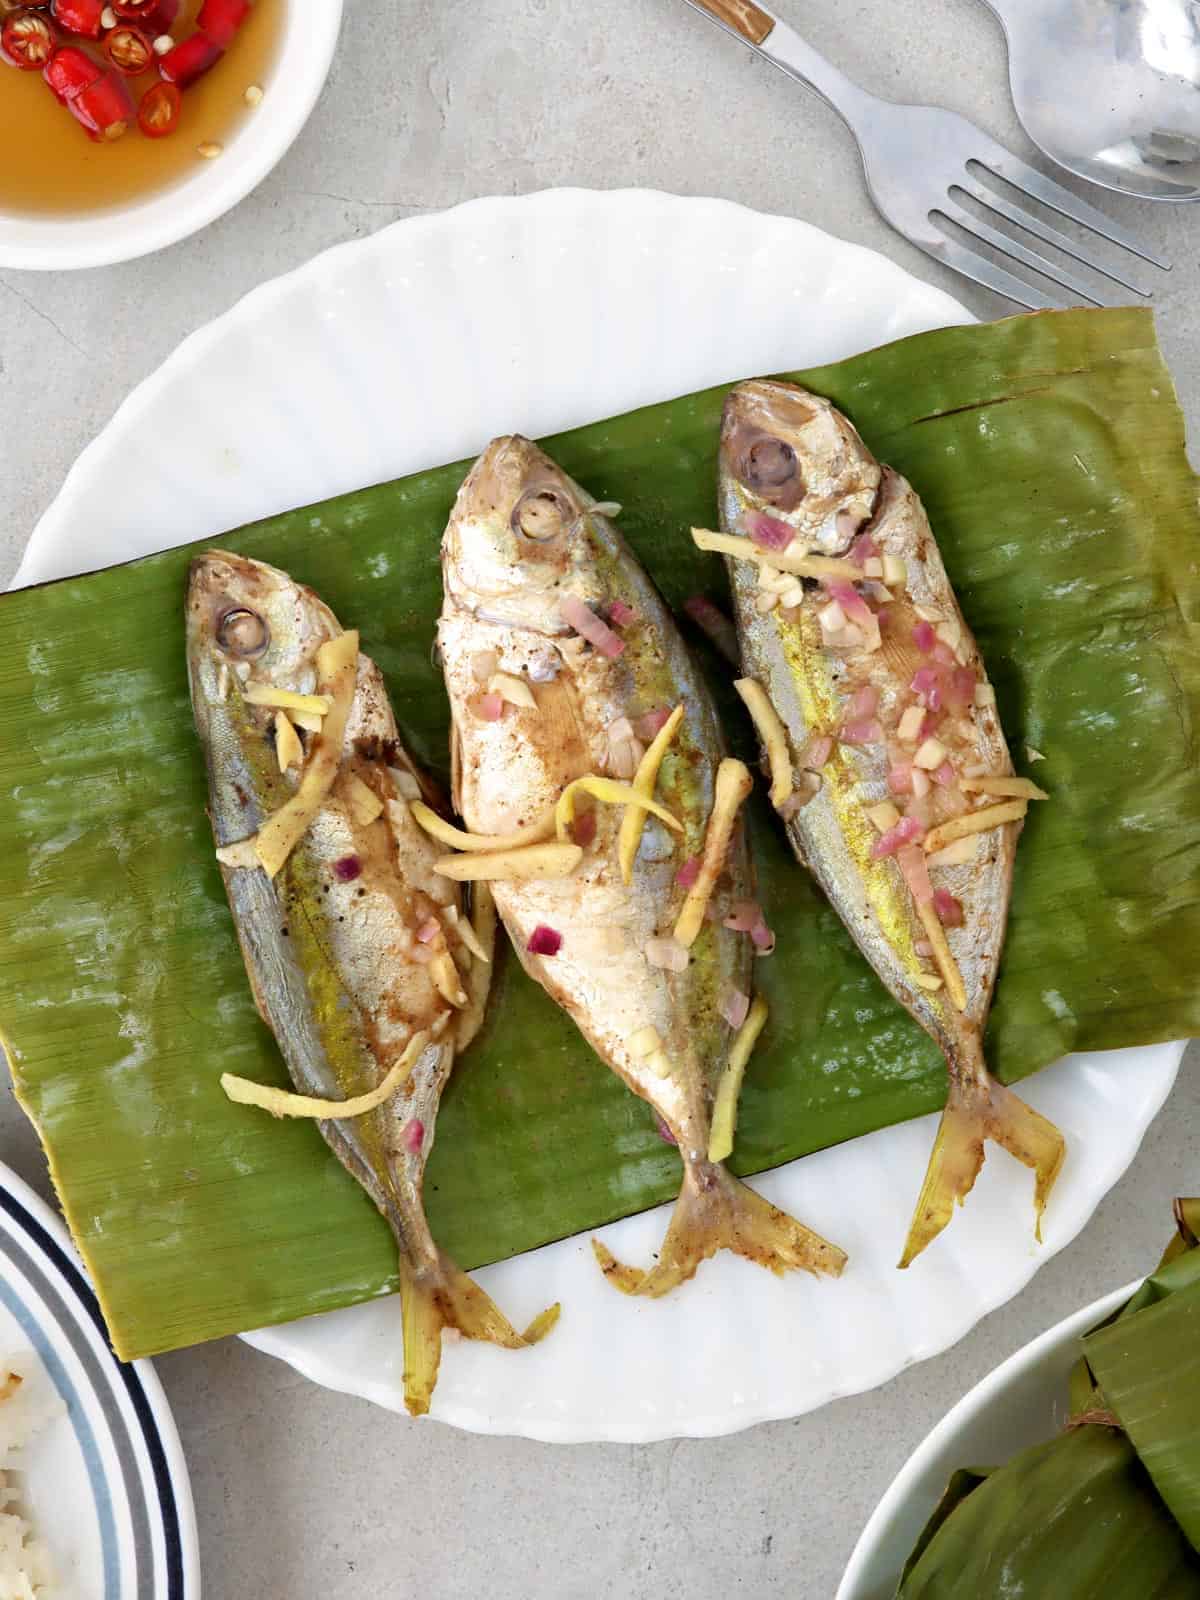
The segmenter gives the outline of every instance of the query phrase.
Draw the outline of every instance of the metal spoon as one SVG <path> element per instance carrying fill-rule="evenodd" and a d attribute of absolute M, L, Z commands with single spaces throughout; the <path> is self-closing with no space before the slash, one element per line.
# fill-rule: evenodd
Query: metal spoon
<path fill-rule="evenodd" d="M 1072 171 L 1103 186 L 1143 198 L 1182 200 L 1200 199 L 1200 4 L 1195 0 L 986 0 L 1001 21 L 1008 39 L 1012 95 L 1017 113 L 1031 139 L 1052 159 Z"/>

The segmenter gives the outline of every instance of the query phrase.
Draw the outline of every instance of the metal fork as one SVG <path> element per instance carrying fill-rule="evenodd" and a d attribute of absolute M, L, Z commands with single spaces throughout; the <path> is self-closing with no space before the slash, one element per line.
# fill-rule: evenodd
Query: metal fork
<path fill-rule="evenodd" d="M 752 0 L 686 0 L 792 78 L 819 94 L 846 122 L 858 142 L 870 195 L 885 219 L 923 251 L 985 287 L 1029 309 L 1051 309 L 1082 300 L 1094 305 L 1121 303 L 1127 298 L 1087 283 L 1069 267 L 994 226 L 990 218 L 1003 219 L 1131 293 L 1148 299 L 1151 292 L 1094 256 L 1088 246 L 1068 237 L 1028 203 L 1035 202 L 1165 272 L 1171 268 L 1111 219 L 1009 152 L 967 119 L 941 108 L 891 103 L 861 89 L 810 46 L 789 25 Z M 963 241 L 962 233 L 1070 292 L 1070 302 L 1042 290 Z M 967 196 L 983 209 L 983 216 L 962 202 Z"/>

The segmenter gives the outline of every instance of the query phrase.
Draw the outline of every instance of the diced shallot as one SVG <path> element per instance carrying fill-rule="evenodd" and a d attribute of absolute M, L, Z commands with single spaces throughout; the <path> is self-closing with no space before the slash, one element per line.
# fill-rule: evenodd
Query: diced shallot
<path fill-rule="evenodd" d="M 859 533 L 848 551 L 848 559 L 857 566 L 863 567 L 868 559 L 875 559 L 880 556 L 880 552 L 869 532 Z"/>
<path fill-rule="evenodd" d="M 881 726 L 875 718 L 869 717 L 845 723 L 840 730 L 838 735 L 840 742 L 859 746 L 883 741 L 884 734 Z"/>
<path fill-rule="evenodd" d="M 839 604 L 846 617 L 856 623 L 869 627 L 874 624 L 874 615 L 861 595 L 848 583 L 836 581 L 827 585 L 828 590 L 833 600 Z"/>
<path fill-rule="evenodd" d="M 424 1145 L 425 1130 L 423 1122 L 419 1119 L 413 1119 L 405 1124 L 402 1137 L 405 1149 L 410 1153 L 414 1155 L 420 1154 Z"/>
<path fill-rule="evenodd" d="M 754 925 L 750 930 L 750 936 L 759 954 L 766 955 L 773 952 L 776 942 L 774 934 L 761 915 Z"/>
<path fill-rule="evenodd" d="M 976 684 L 975 674 L 968 668 L 957 666 L 950 675 L 945 691 L 945 702 L 952 711 L 962 710 L 974 703 Z"/>
<path fill-rule="evenodd" d="M 538 924 L 530 936 L 527 948 L 531 954 L 549 957 L 557 956 L 562 944 L 562 934 L 544 924 Z"/>
<path fill-rule="evenodd" d="M 789 547 L 795 538 L 795 530 L 785 522 L 761 512 L 748 512 L 744 519 L 745 530 L 752 542 L 761 548 L 777 551 L 783 551 Z"/>
<path fill-rule="evenodd" d="M 642 950 L 647 961 L 650 965 L 676 973 L 685 971 L 689 962 L 689 954 L 687 948 L 681 943 L 673 938 L 655 938 L 647 940 Z"/>
<path fill-rule="evenodd" d="M 875 686 L 868 684 L 863 684 L 855 693 L 851 702 L 849 715 L 852 720 L 870 718 L 874 716 L 878 706 L 879 692 Z"/>
<path fill-rule="evenodd" d="M 933 892 L 933 907 L 940 921 L 947 927 L 957 927 L 963 925 L 964 917 L 962 904 L 958 899 L 942 887 Z"/>
<path fill-rule="evenodd" d="M 799 764 L 802 768 L 812 771 L 818 771 L 830 760 L 834 746 L 834 740 L 830 735 L 814 734 L 808 741 L 800 755 Z"/>
<path fill-rule="evenodd" d="M 954 785 L 956 781 L 956 775 L 953 765 L 946 759 L 933 773 L 933 779 L 935 783 L 944 788 L 948 788 Z"/>
<path fill-rule="evenodd" d="M 652 741 L 669 719 L 671 713 L 668 708 L 663 707 L 648 712 L 637 718 L 633 724 L 634 732 L 639 739 L 648 744 Z"/>
<path fill-rule="evenodd" d="M 638 613 L 626 603 L 618 599 L 612 602 L 609 612 L 612 623 L 620 627 L 627 626 L 636 620 Z"/>
<path fill-rule="evenodd" d="M 479 696 L 474 703 L 474 708 L 481 719 L 490 722 L 499 721 L 503 714 L 504 702 L 501 696 L 494 692 L 488 692 Z"/>
<path fill-rule="evenodd" d="M 871 847 L 871 855 L 873 859 L 880 859 L 895 854 L 902 848 L 918 843 L 924 836 L 925 828 L 920 820 L 912 816 L 905 816 L 892 828 L 879 837 Z"/>
<path fill-rule="evenodd" d="M 912 632 L 913 645 L 921 652 L 927 654 L 932 651 L 936 642 L 936 635 L 932 625 L 928 621 L 921 620 L 915 625 Z"/>
<path fill-rule="evenodd" d="M 416 932 L 416 938 L 422 944 L 428 944 L 436 938 L 440 931 L 440 924 L 437 918 L 431 916 L 423 922 Z"/>
<path fill-rule="evenodd" d="M 625 642 L 577 596 L 568 594 L 559 600 L 559 612 L 563 620 L 597 649 L 602 654 L 610 658 L 621 656 L 625 648 Z"/>
<path fill-rule="evenodd" d="M 745 1021 L 750 1007 L 750 996 L 736 988 L 732 988 L 724 994 L 719 1008 L 722 1018 L 734 1029 L 740 1028 Z"/>
<path fill-rule="evenodd" d="M 736 902 L 730 914 L 725 917 L 723 926 L 732 931 L 742 933 L 750 933 L 753 928 L 763 917 L 757 902 L 742 900 Z"/>
<path fill-rule="evenodd" d="M 910 762 L 895 762 L 890 766 L 887 781 L 890 792 L 897 794 L 908 793 L 912 791 L 913 770 Z"/>
<path fill-rule="evenodd" d="M 922 699 L 926 706 L 937 710 L 940 705 L 942 681 L 941 676 L 933 666 L 925 666 L 918 670 L 911 681 L 910 688 L 912 693 Z"/>
<path fill-rule="evenodd" d="M 917 844 L 905 846 L 897 851 L 896 858 L 908 887 L 918 905 L 928 904 L 932 901 L 934 893 L 924 850 Z"/>
<path fill-rule="evenodd" d="M 701 864 L 699 857 L 691 857 L 683 863 L 676 875 L 676 883 L 685 890 L 692 888 L 698 878 Z"/>
<path fill-rule="evenodd" d="M 914 950 L 917 956 L 923 959 L 930 959 L 933 955 L 933 948 L 927 939 L 920 939 L 915 941 L 914 946 Z"/>

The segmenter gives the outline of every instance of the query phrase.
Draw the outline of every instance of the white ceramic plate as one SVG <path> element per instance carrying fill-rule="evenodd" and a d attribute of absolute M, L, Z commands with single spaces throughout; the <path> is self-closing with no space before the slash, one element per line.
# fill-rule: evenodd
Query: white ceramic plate
<path fill-rule="evenodd" d="M 836 1600 L 892 1600 L 904 1564 L 954 1472 L 958 1467 L 999 1465 L 1024 1448 L 1054 1436 L 1066 1420 L 1069 1373 L 1080 1353 L 1079 1338 L 1106 1318 L 1135 1292 L 1139 1279 L 1076 1312 L 1023 1347 L 970 1390 L 933 1429 L 898 1474 L 864 1528 L 837 1591 Z"/>
<path fill-rule="evenodd" d="M 250 519 L 478 451 L 493 434 L 514 429 L 537 436 L 720 381 L 834 360 L 895 337 L 968 318 L 962 307 L 879 257 L 800 223 L 717 202 L 634 192 L 555 191 L 517 200 L 484 200 L 340 247 L 260 290 L 192 337 L 129 400 L 79 460 L 34 535 L 16 581 L 50 579 L 218 533 Z M 520 1355 L 466 1343 L 447 1347 L 432 1413 L 467 1428 L 560 1440 L 638 1440 L 729 1431 L 865 1389 L 951 1344 L 1027 1282 L 1041 1261 L 1070 1241 L 1129 1162 L 1175 1077 L 1181 1046 L 1079 1057 L 1038 1076 L 1028 1098 L 1063 1128 L 1071 1151 L 1048 1212 L 1042 1249 L 1033 1242 L 1030 1174 L 994 1152 L 965 1212 L 910 1273 L 895 1271 L 901 1236 L 934 1136 L 932 1118 L 885 1131 L 776 1171 L 756 1186 L 849 1251 L 851 1264 L 841 1282 L 783 1281 L 727 1255 L 705 1265 L 694 1282 L 660 1303 L 624 1299 L 600 1279 L 586 1239 L 568 1240 L 479 1274 L 518 1327 L 555 1298 L 565 1306 L 555 1337 Z M 400 1327 L 394 1302 L 378 1302 L 249 1336 L 320 1383 L 400 1407 Z M 665 1212 L 626 1219 L 603 1234 L 619 1256 L 645 1262 L 664 1236 Z M 127 462 L 139 459 L 138 497 L 127 494 Z M 151 459 L 140 445 L 149 430 L 159 443 Z"/>
<path fill-rule="evenodd" d="M 196 1532 L 189 1482 L 174 1423 L 159 1381 L 148 1361 L 120 1364 L 109 1348 L 99 1307 L 78 1263 L 63 1224 L 36 1194 L 6 1167 L 0 1166 L 0 1353 L 7 1356 L 32 1349 L 40 1365 L 28 1381 L 55 1403 L 56 1413 L 13 1462 L 23 1512 L 50 1553 L 57 1585 L 76 1600 L 200 1600 L 200 1581 Z"/>

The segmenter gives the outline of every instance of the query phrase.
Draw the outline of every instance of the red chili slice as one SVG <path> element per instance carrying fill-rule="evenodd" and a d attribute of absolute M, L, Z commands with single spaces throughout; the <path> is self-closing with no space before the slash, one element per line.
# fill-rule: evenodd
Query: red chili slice
<path fill-rule="evenodd" d="M 63 46 L 53 52 L 43 71 L 44 78 L 62 105 L 69 105 L 82 91 L 103 77 L 103 69 L 91 56 L 81 49 L 71 46 Z"/>
<path fill-rule="evenodd" d="M 128 91 L 119 76 L 108 71 L 70 101 L 70 110 L 95 142 L 108 142 L 123 136 L 134 117 L 134 111 Z"/>
<path fill-rule="evenodd" d="M 203 0 L 197 19 L 196 27 L 223 49 L 227 48 L 251 11 L 250 0 Z"/>
<path fill-rule="evenodd" d="M 30 71 L 43 69 L 53 53 L 55 42 L 53 30 L 45 18 L 32 11 L 15 13 L 6 20 L 0 33 L 0 54 L 10 64 L 22 70 Z"/>
<path fill-rule="evenodd" d="M 151 40 L 138 28 L 125 23 L 111 29 L 105 37 L 103 45 L 104 53 L 111 65 L 124 76 L 134 77 L 147 70 L 154 62 L 155 57 Z"/>
<path fill-rule="evenodd" d="M 102 15 L 106 0 L 53 0 L 52 13 L 55 20 L 66 32 L 94 39 L 99 38 L 102 32 Z"/>
<path fill-rule="evenodd" d="M 182 105 L 182 96 L 178 87 L 173 83 L 159 82 L 150 87 L 142 97 L 138 112 L 138 125 L 144 135 L 151 138 L 165 137 L 173 132 L 178 124 Z"/>
<path fill-rule="evenodd" d="M 180 0 L 111 0 L 113 11 L 120 20 L 134 22 L 153 39 L 169 32 L 179 13 Z"/>
<path fill-rule="evenodd" d="M 224 52 L 218 45 L 203 33 L 196 32 L 176 45 L 159 59 L 159 71 L 165 81 L 176 84 L 181 88 L 186 88 L 204 74 L 220 59 Z"/>

